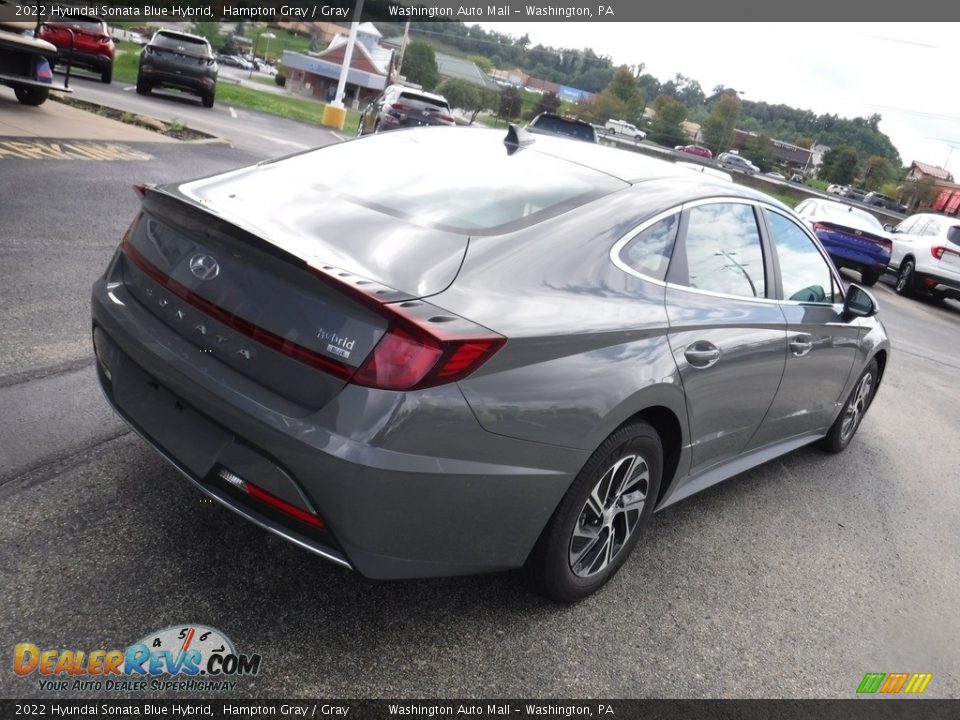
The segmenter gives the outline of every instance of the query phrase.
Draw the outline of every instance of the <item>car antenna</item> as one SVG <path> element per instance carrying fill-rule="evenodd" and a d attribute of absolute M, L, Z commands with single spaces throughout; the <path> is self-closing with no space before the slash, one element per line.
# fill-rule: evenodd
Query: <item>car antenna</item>
<path fill-rule="evenodd" d="M 534 136 L 524 129 L 515 124 L 510 123 L 505 137 L 503 142 L 508 148 L 508 154 L 511 154 L 522 147 L 533 144 L 535 140 Z"/>

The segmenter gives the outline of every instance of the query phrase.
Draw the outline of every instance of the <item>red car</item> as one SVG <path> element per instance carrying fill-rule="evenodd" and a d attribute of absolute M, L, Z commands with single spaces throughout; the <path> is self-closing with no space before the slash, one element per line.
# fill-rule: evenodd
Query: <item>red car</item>
<path fill-rule="evenodd" d="M 111 83 L 115 48 L 114 44 L 103 21 L 93 16 L 80 14 L 66 15 L 62 20 L 45 23 L 40 29 L 40 38 L 53 44 L 58 50 L 57 63 L 65 63 L 70 59 L 72 66 L 85 68 L 99 74 L 102 82 Z"/>
<path fill-rule="evenodd" d="M 705 147 L 697 145 L 687 145 L 683 146 L 676 146 L 674 150 L 695 155 L 709 159 L 713 157 L 712 151 Z"/>

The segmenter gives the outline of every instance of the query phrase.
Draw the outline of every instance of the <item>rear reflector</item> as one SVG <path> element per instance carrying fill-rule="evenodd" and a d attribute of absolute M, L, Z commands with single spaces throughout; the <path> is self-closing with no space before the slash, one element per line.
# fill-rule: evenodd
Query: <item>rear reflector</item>
<path fill-rule="evenodd" d="M 218 473 L 219 477 L 234 487 L 246 493 L 255 499 L 316 528 L 321 529 L 325 527 L 323 521 L 318 515 L 308 512 L 289 503 L 222 467 Z"/>

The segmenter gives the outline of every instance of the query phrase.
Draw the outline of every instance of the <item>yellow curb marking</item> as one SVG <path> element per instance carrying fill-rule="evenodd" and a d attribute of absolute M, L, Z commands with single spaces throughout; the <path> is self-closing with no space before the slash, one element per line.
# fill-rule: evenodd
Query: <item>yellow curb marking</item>
<path fill-rule="evenodd" d="M 35 141 L 0 141 L 0 159 L 8 157 L 25 159 L 80 160 L 115 161 L 141 161 L 155 159 L 149 154 L 122 144 L 110 143 L 72 142 L 62 143 Z"/>

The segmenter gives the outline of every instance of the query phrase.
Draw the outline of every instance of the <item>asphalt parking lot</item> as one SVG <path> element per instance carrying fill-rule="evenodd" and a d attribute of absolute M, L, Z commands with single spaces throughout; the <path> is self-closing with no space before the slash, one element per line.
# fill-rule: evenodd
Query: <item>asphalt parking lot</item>
<path fill-rule="evenodd" d="M 234 697 L 853 697 L 864 672 L 933 672 L 926 696 L 955 698 L 960 692 L 960 503 L 955 445 L 960 428 L 957 379 L 960 368 L 960 304 L 901 299 L 886 283 L 875 288 L 894 351 L 878 397 L 850 448 L 838 457 L 803 448 L 657 514 L 646 540 L 605 590 L 574 607 L 558 607 L 530 592 L 521 573 L 379 584 L 331 566 L 210 504 L 114 416 L 96 389 L 89 337 L 89 287 L 107 263 L 138 204 L 130 185 L 194 177 L 256 161 L 266 155 L 226 145 L 131 144 L 150 159 L 70 161 L 0 157 L 0 195 L 3 199 L 0 251 L 6 278 L 0 289 L 0 517 L 0 636 L 8 639 L 0 669 L 0 697 L 48 696 L 33 678 L 17 678 L 8 662 L 16 642 L 54 648 L 116 649 L 172 624 L 199 623 L 222 629 L 241 651 L 263 655 L 260 675 L 239 681 Z"/>

